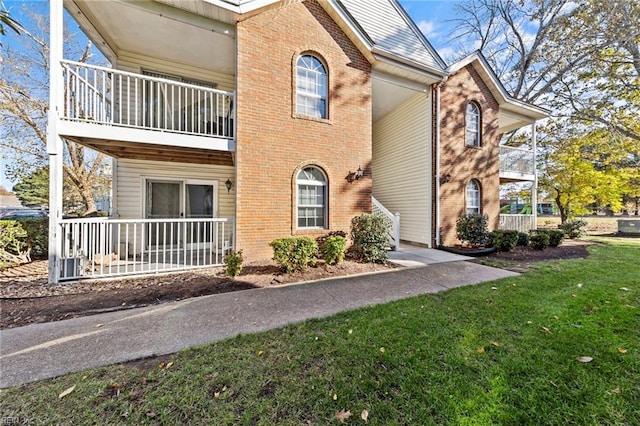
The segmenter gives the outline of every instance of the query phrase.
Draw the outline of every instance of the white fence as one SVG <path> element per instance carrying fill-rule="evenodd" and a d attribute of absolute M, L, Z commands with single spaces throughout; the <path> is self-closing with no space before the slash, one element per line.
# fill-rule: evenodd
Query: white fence
<path fill-rule="evenodd" d="M 115 220 L 100 218 L 90 219 L 66 219 L 61 221 L 62 238 L 60 280 L 144 274 L 217 266 L 222 265 L 226 251 L 233 249 L 233 226 L 234 222 L 232 218 L 201 219 L 161 219 Z"/>
<path fill-rule="evenodd" d="M 391 221 L 392 225 L 391 229 L 389 233 L 389 244 L 392 250 L 396 251 L 399 250 L 400 244 L 400 217 L 399 213 L 393 214 L 387 209 L 374 197 L 372 197 L 372 213 L 377 214 L 381 214 L 388 217 Z"/>
<path fill-rule="evenodd" d="M 233 113 L 234 93 L 207 87 L 207 83 L 188 83 L 146 75 L 137 74 L 65 60 L 62 64 L 65 96 L 62 118 L 74 121 L 157 130 L 188 134 L 215 136 L 229 138 L 233 137 L 234 118 Z"/>
<path fill-rule="evenodd" d="M 520 232 L 528 232 L 532 230 L 536 229 L 535 217 L 533 215 L 517 214 L 499 214 L 499 229 L 504 230 L 516 230 Z"/>
<path fill-rule="evenodd" d="M 534 174 L 535 170 L 535 160 L 533 151 L 524 149 L 505 146 L 500 146 L 499 166 L 500 172 L 514 172 L 524 174 Z"/>

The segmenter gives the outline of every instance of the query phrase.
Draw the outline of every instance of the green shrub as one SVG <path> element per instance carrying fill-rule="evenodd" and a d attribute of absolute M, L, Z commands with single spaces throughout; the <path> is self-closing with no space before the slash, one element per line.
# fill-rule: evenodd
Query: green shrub
<path fill-rule="evenodd" d="M 351 225 L 351 234 L 353 242 L 353 249 L 357 257 L 365 262 L 380 263 L 384 263 L 388 260 L 387 253 L 387 249 L 389 245 L 388 234 L 391 228 L 392 224 L 388 217 L 378 214 L 367 214 L 365 213 L 352 218 Z"/>
<path fill-rule="evenodd" d="M 46 258 L 48 255 L 48 218 L 45 217 L 41 218 L 22 218 L 18 220 L 22 227 L 27 232 L 25 242 L 31 258 Z"/>
<path fill-rule="evenodd" d="M 587 222 L 583 220 L 568 220 L 564 223 L 559 226 L 560 230 L 564 232 L 565 236 L 571 239 L 579 238 L 580 237 L 586 235 L 586 230 Z"/>
<path fill-rule="evenodd" d="M 14 220 L 0 220 L 0 268 L 14 264 L 18 264 L 26 262 L 30 260 L 26 242 L 27 233 L 18 221 Z"/>
<path fill-rule="evenodd" d="M 544 230 L 535 230 L 531 232 L 530 243 L 533 248 L 537 250 L 543 250 L 548 247 L 549 247 L 550 239 L 549 233 Z"/>
<path fill-rule="evenodd" d="M 456 224 L 456 236 L 463 244 L 467 244 L 473 247 L 488 245 L 490 236 L 487 227 L 488 216 L 476 213 L 472 213 L 470 214 L 461 214 L 458 218 Z"/>
<path fill-rule="evenodd" d="M 326 238 L 322 246 L 322 250 L 326 263 L 330 265 L 341 263 L 344 259 L 346 247 L 346 239 L 342 236 L 338 235 L 334 235 Z"/>
<path fill-rule="evenodd" d="M 232 277 L 236 277 L 241 273 L 243 260 L 242 250 L 237 251 L 229 251 L 224 257 L 225 275 Z"/>
<path fill-rule="evenodd" d="M 518 237 L 517 246 L 520 247 L 527 247 L 529 244 L 529 234 L 528 234 L 524 232 L 518 232 Z"/>
<path fill-rule="evenodd" d="M 552 247 L 558 247 L 562 242 L 565 236 L 563 231 L 559 230 L 548 230 L 548 232 L 550 239 L 549 246 Z"/>
<path fill-rule="evenodd" d="M 507 252 L 511 251 L 516 247 L 518 240 L 518 231 L 512 230 L 494 230 L 491 234 L 491 239 L 493 244 L 499 251 L 503 252 Z"/>
<path fill-rule="evenodd" d="M 273 260 L 288 273 L 305 270 L 310 265 L 314 265 L 317 261 L 318 244 L 312 238 L 306 237 L 290 237 L 273 240 L 270 244 L 274 252 Z"/>

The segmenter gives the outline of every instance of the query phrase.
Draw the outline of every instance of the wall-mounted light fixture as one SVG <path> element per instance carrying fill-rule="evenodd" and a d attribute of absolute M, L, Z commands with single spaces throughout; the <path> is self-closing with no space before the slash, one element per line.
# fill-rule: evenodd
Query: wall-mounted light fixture
<path fill-rule="evenodd" d="M 232 181 L 231 183 L 230 179 L 227 179 L 225 183 L 225 186 L 228 192 L 229 193 L 232 187 Z"/>
<path fill-rule="evenodd" d="M 349 171 L 348 176 L 347 174 L 346 180 L 350 183 L 363 177 L 364 172 L 361 168 L 360 165 L 357 170 L 354 172 Z"/>
<path fill-rule="evenodd" d="M 451 181 L 452 177 L 451 175 L 447 173 L 447 174 L 441 176 L 440 179 L 440 184 L 442 184 L 447 183 Z"/>

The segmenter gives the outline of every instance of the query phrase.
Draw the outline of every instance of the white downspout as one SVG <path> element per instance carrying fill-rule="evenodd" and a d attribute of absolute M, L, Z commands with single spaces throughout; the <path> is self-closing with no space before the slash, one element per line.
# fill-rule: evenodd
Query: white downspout
<path fill-rule="evenodd" d="M 440 110 L 440 87 L 441 83 L 436 84 L 435 97 L 435 101 L 436 105 L 435 110 L 435 122 L 436 120 L 435 133 L 435 176 L 434 176 L 436 185 L 435 186 L 435 230 L 436 236 L 435 238 L 436 248 L 440 246 L 441 242 L 440 227 L 440 152 L 440 129 L 441 125 Z"/>

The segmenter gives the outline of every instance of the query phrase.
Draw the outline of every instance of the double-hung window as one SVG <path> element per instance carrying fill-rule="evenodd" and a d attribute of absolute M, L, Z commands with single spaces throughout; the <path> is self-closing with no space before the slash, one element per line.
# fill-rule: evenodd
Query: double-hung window
<path fill-rule="evenodd" d="M 327 219 L 327 181 L 322 171 L 315 167 L 307 167 L 299 171 L 296 179 L 297 195 L 297 228 L 326 228 Z"/>
<path fill-rule="evenodd" d="M 468 146 L 481 147 L 481 117 L 480 108 L 475 102 L 471 102 L 467 105 L 466 112 L 466 145 Z"/>
<path fill-rule="evenodd" d="M 481 192 L 479 183 L 475 179 L 468 182 L 466 189 L 466 210 L 467 214 L 475 213 L 480 214 L 481 208 L 480 209 Z"/>
<path fill-rule="evenodd" d="M 298 58 L 296 66 L 296 112 L 300 115 L 323 119 L 327 119 L 327 96 L 328 92 L 327 81 L 327 73 L 325 67 L 321 61 L 313 55 L 305 54 Z"/>

